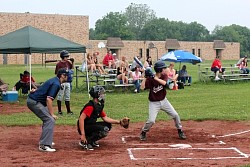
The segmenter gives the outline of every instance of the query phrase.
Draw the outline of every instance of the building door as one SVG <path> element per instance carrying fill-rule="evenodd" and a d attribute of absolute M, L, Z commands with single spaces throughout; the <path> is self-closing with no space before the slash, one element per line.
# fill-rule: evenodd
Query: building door
<path fill-rule="evenodd" d="M 220 60 L 222 57 L 222 49 L 216 49 L 216 58 L 218 56 Z"/>

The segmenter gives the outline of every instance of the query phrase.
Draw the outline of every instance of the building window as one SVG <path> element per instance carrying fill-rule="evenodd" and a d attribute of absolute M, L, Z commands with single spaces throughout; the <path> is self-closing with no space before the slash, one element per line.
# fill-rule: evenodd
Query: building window
<path fill-rule="evenodd" d="M 198 49 L 198 57 L 201 57 L 201 49 Z"/>
<path fill-rule="evenodd" d="M 141 48 L 139 50 L 139 55 L 142 59 L 142 56 L 143 52 Z"/>
<path fill-rule="evenodd" d="M 192 54 L 196 55 L 195 54 L 195 49 L 192 49 Z"/>
<path fill-rule="evenodd" d="M 175 49 L 168 49 L 168 52 L 175 51 Z"/>
<path fill-rule="evenodd" d="M 146 58 L 150 57 L 150 52 L 149 51 L 151 50 L 147 49 L 146 50 Z"/>

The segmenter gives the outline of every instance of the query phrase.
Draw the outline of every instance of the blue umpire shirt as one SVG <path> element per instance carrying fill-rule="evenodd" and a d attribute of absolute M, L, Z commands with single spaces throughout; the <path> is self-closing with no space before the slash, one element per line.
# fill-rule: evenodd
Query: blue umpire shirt
<path fill-rule="evenodd" d="M 54 100 L 56 98 L 57 94 L 59 91 L 61 87 L 61 85 L 60 81 L 58 77 L 55 77 L 48 80 L 44 83 L 34 92 L 29 94 L 29 98 L 38 102 L 39 102 L 45 106 L 47 106 L 46 99 L 47 101 L 47 97 L 48 97 Z"/>

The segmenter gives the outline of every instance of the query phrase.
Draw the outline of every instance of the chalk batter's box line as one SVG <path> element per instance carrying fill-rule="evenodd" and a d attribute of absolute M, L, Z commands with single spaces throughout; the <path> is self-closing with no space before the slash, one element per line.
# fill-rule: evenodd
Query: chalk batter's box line
<path fill-rule="evenodd" d="M 133 143 L 129 145 L 138 145 L 136 146 L 143 145 L 153 145 L 151 144 L 158 145 L 168 145 L 171 143 L 138 143 L 136 144 Z M 214 145 L 215 144 L 227 144 L 222 141 L 218 141 L 217 143 L 196 143 L 191 145 L 197 145 L 210 144 Z M 126 138 L 131 137 L 138 137 L 138 141 L 139 139 L 139 137 L 137 136 L 122 136 L 121 139 L 122 143 L 127 144 L 130 144 L 128 143 L 127 143 Z"/>
<path fill-rule="evenodd" d="M 192 147 L 193 146 L 208 145 L 225 145 L 226 143 L 222 141 L 217 141 L 219 142 L 209 143 L 196 143 L 188 144 Z M 138 146 L 149 146 L 152 145 L 150 146 L 155 145 L 168 145 L 168 146 L 173 143 L 136 143 L 138 144 L 133 143 L 128 145 L 132 145 L 135 146 L 133 145 Z"/>
<path fill-rule="evenodd" d="M 244 131 L 236 133 L 229 134 L 221 136 L 217 136 L 217 138 L 222 138 L 231 136 L 238 135 L 250 132 L 250 130 L 245 130 L 247 131 Z"/>
<path fill-rule="evenodd" d="M 129 156 L 131 160 L 160 160 L 163 158 L 135 158 L 132 151 L 135 150 L 182 150 L 186 149 L 193 150 L 233 150 L 239 153 L 239 157 L 224 157 L 204 158 L 178 158 L 180 157 L 172 158 L 164 158 L 164 159 L 181 160 L 189 160 L 206 159 L 210 160 L 213 159 L 234 159 L 249 158 L 249 154 L 246 154 L 242 152 L 238 149 L 234 147 L 229 147 L 231 148 L 129 148 L 127 149 Z"/>

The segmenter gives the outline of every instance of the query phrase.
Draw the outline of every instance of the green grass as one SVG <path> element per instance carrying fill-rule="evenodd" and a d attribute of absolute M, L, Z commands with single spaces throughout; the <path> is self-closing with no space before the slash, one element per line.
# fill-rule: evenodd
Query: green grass
<path fill-rule="evenodd" d="M 168 91 L 167 97 L 179 114 L 182 120 L 194 120 L 198 121 L 207 120 L 250 120 L 250 105 L 248 104 L 250 92 L 249 85 L 250 83 L 246 81 L 238 82 L 230 82 L 226 83 L 222 82 L 217 83 L 213 82 L 202 83 L 198 82 L 198 69 L 197 65 L 186 64 L 189 72 L 193 78 L 193 82 L 192 86 L 186 87 L 182 90 L 174 91 Z M 143 122 L 147 119 L 148 111 L 148 91 L 143 91 L 139 94 L 135 94 L 131 92 L 125 92 L 106 93 L 105 111 L 111 118 L 119 119 L 125 116 L 130 117 L 132 122 Z M 75 125 L 79 115 L 79 113 L 83 106 L 89 99 L 86 89 L 86 85 L 79 79 L 82 86 L 78 89 L 75 88 L 75 83 L 73 83 L 73 90 L 71 96 L 71 107 L 75 115 L 70 116 L 66 115 L 58 119 L 56 123 L 60 125 Z M 38 124 L 42 123 L 30 110 L 29 112 L 15 113 L 7 115 L 1 114 L 0 121 L 1 125 L 13 126 L 15 125 L 22 126 Z M 19 73 L 25 70 L 27 66 L 15 65 L 0 65 L 0 78 L 9 83 L 11 89 L 19 77 Z M 38 65 L 33 65 L 32 70 L 34 78 L 38 82 L 44 81 L 54 76 L 54 68 L 45 68 Z M 165 113 L 160 112 L 156 120 L 166 120 L 170 119 Z M 25 105 L 26 101 L 26 96 L 19 96 L 19 105 Z M 227 61 L 228 64 L 235 62 L 233 61 Z M 65 114 L 65 107 L 63 104 L 63 110 Z M 56 102 L 54 100 L 54 106 L 56 106 Z M 176 64 L 176 68 L 178 68 L 178 64 Z M 209 61 L 208 65 L 212 63 Z M 4 103 L 1 100 L 0 103 Z M 14 112 L 15 108 L 12 109 Z"/>

